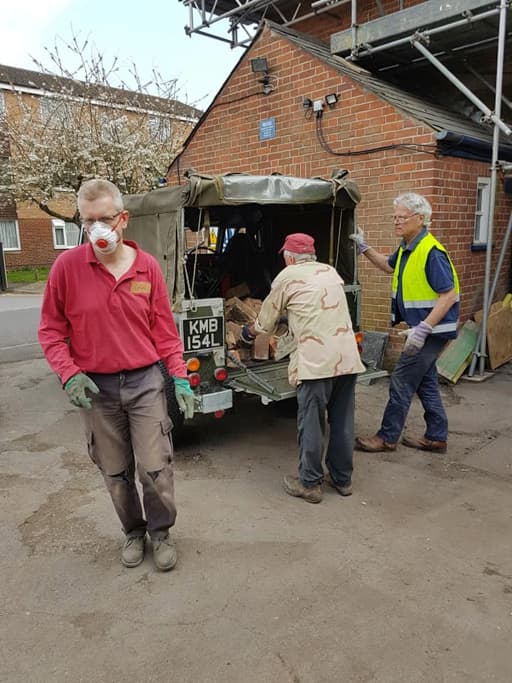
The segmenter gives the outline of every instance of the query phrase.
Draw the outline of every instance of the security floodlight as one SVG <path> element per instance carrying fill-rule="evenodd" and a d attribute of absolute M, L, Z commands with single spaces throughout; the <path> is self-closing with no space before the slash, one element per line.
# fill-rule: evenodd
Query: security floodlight
<path fill-rule="evenodd" d="M 267 59 L 263 57 L 259 57 L 257 58 L 251 59 L 251 68 L 253 73 L 268 73 L 268 66 Z"/>

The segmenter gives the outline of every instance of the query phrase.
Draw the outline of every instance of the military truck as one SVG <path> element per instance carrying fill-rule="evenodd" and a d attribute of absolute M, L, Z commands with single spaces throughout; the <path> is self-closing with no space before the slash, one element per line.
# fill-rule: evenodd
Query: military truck
<path fill-rule="evenodd" d="M 270 290 L 272 280 L 285 265 L 279 251 L 288 233 L 305 232 L 314 236 L 318 260 L 333 265 L 344 281 L 355 330 L 359 330 L 360 286 L 357 280 L 357 253 L 349 236 L 354 230 L 355 210 L 360 198 L 359 190 L 346 171 L 339 171 L 330 178 L 303 178 L 278 175 L 259 176 L 237 173 L 213 176 L 189 172 L 184 184 L 177 187 L 166 186 L 144 194 L 125 197 L 125 205 L 131 214 L 125 237 L 132 239 L 158 259 L 166 281 L 174 314 L 183 343 L 190 383 L 194 390 L 196 412 L 220 417 L 232 407 L 238 392 L 256 394 L 265 403 L 289 399 L 295 395 L 295 389 L 289 385 L 287 374 L 288 359 L 285 350 L 266 361 L 240 360 L 226 347 L 226 297 L 242 290 L 254 300 L 263 300 Z M 178 408 L 170 378 L 166 377 L 166 391 L 169 414 L 178 432 L 183 424 L 183 417 Z"/>

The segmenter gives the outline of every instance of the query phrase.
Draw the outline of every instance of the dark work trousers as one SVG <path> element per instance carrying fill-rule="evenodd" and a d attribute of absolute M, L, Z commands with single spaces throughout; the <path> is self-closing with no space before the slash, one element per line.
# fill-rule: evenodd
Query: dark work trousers
<path fill-rule="evenodd" d="M 302 381 L 297 388 L 298 412 L 297 422 L 298 426 L 298 440 L 300 452 L 299 471 L 299 478 L 304 487 L 311 487 L 322 482 L 324 476 L 322 461 L 326 410 L 329 424 L 329 436 L 325 464 L 334 482 L 341 486 L 350 485 L 353 467 L 354 423 L 356 374 L 350 374 L 330 378 Z"/>
<path fill-rule="evenodd" d="M 423 348 L 415 354 L 411 355 L 401 354 L 390 379 L 389 396 L 378 435 L 385 441 L 389 443 L 396 443 L 399 439 L 407 417 L 414 394 L 417 393 L 424 410 L 424 417 L 426 424 L 425 439 L 436 441 L 447 441 L 448 424 L 439 389 L 438 375 L 436 365 L 436 359 L 446 344 L 446 340 L 432 335 L 427 338 Z"/>
<path fill-rule="evenodd" d="M 176 517 L 173 471 L 173 449 L 171 435 L 172 423 L 167 413 L 163 378 L 157 364 L 146 368 L 113 374 L 87 373 L 100 389 L 100 393 L 92 397 L 92 408 L 80 410 L 85 424 L 89 455 L 101 472 L 126 536 L 143 536 L 147 530 L 153 538 L 165 538 Z M 135 483 L 135 468 L 142 486 L 145 520 Z"/>

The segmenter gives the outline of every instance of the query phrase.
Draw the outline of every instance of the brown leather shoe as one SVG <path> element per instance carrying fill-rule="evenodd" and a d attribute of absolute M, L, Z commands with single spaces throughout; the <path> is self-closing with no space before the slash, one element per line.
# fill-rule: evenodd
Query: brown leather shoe
<path fill-rule="evenodd" d="M 429 440 L 424 437 L 404 436 L 402 442 L 405 446 L 421 450 L 444 454 L 447 450 L 447 441 L 435 441 Z"/>
<path fill-rule="evenodd" d="M 385 442 L 382 438 L 377 435 L 367 437 L 357 437 L 355 440 L 355 449 L 368 452 L 382 452 L 395 451 L 397 444 Z"/>

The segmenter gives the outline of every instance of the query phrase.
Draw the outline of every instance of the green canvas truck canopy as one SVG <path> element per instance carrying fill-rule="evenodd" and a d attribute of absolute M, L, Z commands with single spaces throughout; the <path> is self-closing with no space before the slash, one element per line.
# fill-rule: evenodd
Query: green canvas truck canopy
<path fill-rule="evenodd" d="M 143 194 L 126 196 L 125 201 L 132 218 L 159 212 L 166 213 L 185 206 L 201 208 L 210 206 L 254 204 L 286 204 L 290 205 L 309 204 L 326 204 L 346 208 L 353 208 L 360 200 L 361 196 L 356 183 L 348 179 L 344 170 L 330 179 L 318 178 L 301 178 L 278 175 L 257 176 L 238 173 L 232 173 L 216 176 L 203 175 L 194 173 L 189 175 L 187 184 L 179 187 L 165 187 Z"/>

